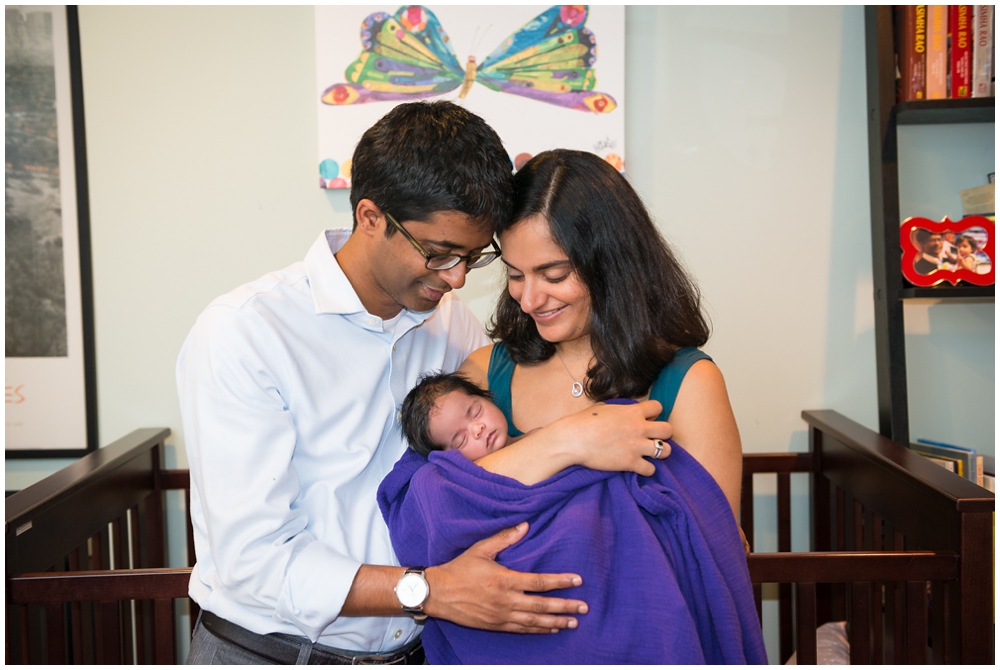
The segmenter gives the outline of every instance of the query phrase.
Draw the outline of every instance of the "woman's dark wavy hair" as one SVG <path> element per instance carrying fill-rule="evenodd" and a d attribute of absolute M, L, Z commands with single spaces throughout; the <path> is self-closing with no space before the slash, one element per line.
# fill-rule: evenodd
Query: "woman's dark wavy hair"
<path fill-rule="evenodd" d="M 711 331 L 700 305 L 700 293 L 650 219 L 639 196 L 621 174 L 595 154 L 569 150 L 555 150 L 538 154 L 514 176 L 514 214 L 497 232 L 501 233 L 538 214 L 548 220 L 552 236 L 566 253 L 575 272 L 590 292 L 590 338 L 596 362 L 588 369 L 584 390 L 595 402 L 615 397 L 638 397 L 644 395 L 679 347 L 704 345 Z M 500 296 L 490 327 L 490 336 L 506 345 L 514 362 L 528 365 L 545 361 L 555 354 L 555 345 L 541 338 L 532 320 L 506 290 Z"/>
<path fill-rule="evenodd" d="M 351 173 L 352 181 L 350 199 L 354 213 L 361 199 L 367 198 L 400 221 L 427 221 L 430 216 L 439 211 L 459 211 L 493 228 L 509 218 L 512 168 L 509 156 L 496 132 L 480 117 L 464 108 L 447 101 L 405 103 L 396 106 L 363 134 L 353 153 Z M 386 238 L 396 233 L 395 227 L 386 225 Z"/>

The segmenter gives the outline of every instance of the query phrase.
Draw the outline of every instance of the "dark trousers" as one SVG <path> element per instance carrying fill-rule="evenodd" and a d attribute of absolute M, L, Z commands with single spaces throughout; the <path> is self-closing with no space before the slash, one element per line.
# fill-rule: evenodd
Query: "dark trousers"
<path fill-rule="evenodd" d="M 376 654 L 338 649 L 312 642 L 306 638 L 281 634 L 259 635 L 222 619 L 207 611 L 202 611 L 194 631 L 187 663 L 192 665 L 211 664 L 225 665 L 268 664 L 294 665 L 307 664 L 421 664 L 425 662 L 419 640 L 404 649 L 388 654 Z"/>

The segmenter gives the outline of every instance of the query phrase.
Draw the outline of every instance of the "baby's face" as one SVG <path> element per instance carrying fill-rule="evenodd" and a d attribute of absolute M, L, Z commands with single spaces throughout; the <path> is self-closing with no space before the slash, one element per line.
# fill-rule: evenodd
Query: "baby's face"
<path fill-rule="evenodd" d="M 429 435 L 432 441 L 446 450 L 458 450 L 469 459 L 474 461 L 505 446 L 508 439 L 508 427 L 506 419 L 500 409 L 487 399 L 469 395 L 461 391 L 453 391 L 438 399 L 429 417 Z"/>

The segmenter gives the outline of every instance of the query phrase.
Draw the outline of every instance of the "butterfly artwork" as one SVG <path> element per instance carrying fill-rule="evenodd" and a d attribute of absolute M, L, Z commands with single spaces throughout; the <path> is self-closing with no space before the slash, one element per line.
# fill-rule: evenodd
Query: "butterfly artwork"
<path fill-rule="evenodd" d="M 460 63 L 451 39 L 433 12 L 424 6 L 401 6 L 395 13 L 375 12 L 363 20 L 360 33 L 362 52 L 345 70 L 346 82 L 336 83 L 325 89 L 321 97 L 323 103 L 334 106 L 355 105 L 379 101 L 404 101 L 439 96 L 458 89 L 458 98 L 465 99 L 476 82 L 493 90 L 580 111 L 605 115 L 619 106 L 611 95 L 594 90 L 597 80 L 594 68 L 598 51 L 596 36 L 586 25 L 589 13 L 588 6 L 564 5 L 550 7 L 511 34 L 477 66 L 475 56 L 469 56 L 465 64 Z"/>
<path fill-rule="evenodd" d="M 351 187 L 352 155 L 361 135 L 398 103 L 445 98 L 482 117 L 500 135 L 515 168 L 546 149 L 565 148 L 594 152 L 624 173 L 625 125 L 625 9 L 621 6 L 481 6 L 477 5 L 347 6 L 319 5 L 315 8 L 315 96 L 318 130 L 319 187 L 326 189 L 345 189 Z"/>

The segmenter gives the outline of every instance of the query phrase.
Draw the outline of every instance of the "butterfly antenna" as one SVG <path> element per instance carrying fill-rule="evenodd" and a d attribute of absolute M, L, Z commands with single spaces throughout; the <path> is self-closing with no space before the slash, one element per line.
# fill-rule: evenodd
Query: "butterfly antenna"
<path fill-rule="evenodd" d="M 489 31 L 493 26 L 493 24 L 489 24 L 480 34 L 480 28 L 478 25 L 475 32 L 474 31 L 472 46 L 470 53 L 475 54 L 477 49 L 485 38 Z"/>

